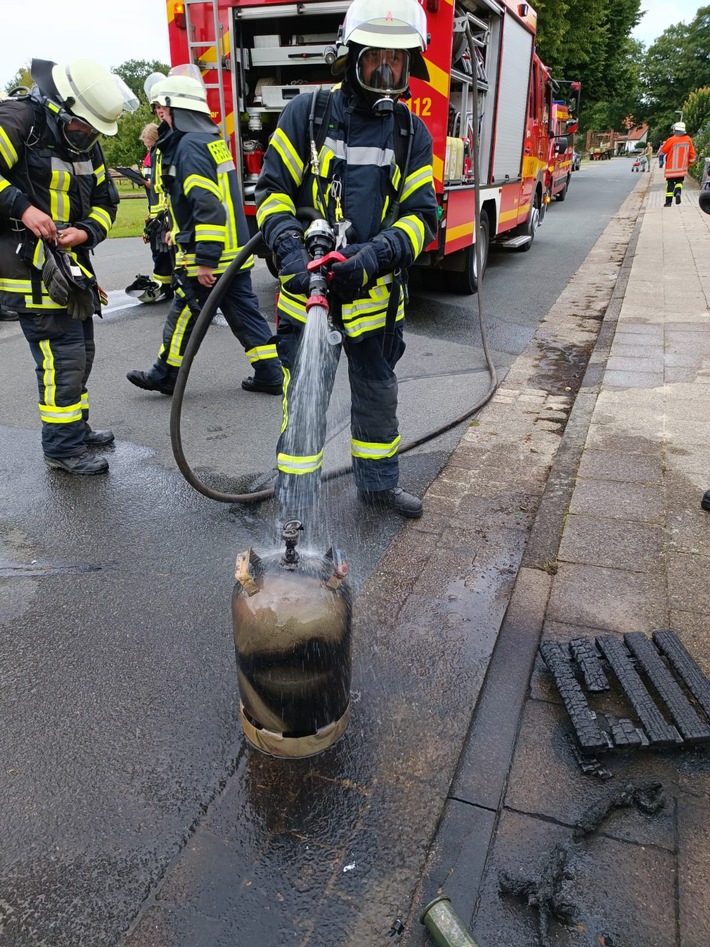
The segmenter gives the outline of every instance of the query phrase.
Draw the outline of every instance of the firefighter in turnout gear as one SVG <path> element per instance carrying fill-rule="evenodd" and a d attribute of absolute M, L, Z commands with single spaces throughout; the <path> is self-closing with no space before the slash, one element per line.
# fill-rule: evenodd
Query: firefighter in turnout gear
<path fill-rule="evenodd" d="M 189 73 L 190 67 L 176 67 L 168 77 L 154 87 L 152 96 L 157 102 L 156 110 L 160 121 L 158 146 L 162 163 L 162 183 L 169 197 L 173 228 L 170 238 L 175 250 L 174 296 L 163 331 L 163 341 L 155 365 L 147 372 L 131 371 L 126 375 L 129 381 L 138 387 L 171 395 L 195 319 L 220 274 L 224 272 L 248 240 L 247 226 L 242 207 L 238 175 L 228 148 L 211 118 L 204 83 Z M 249 257 L 223 297 L 220 307 L 232 332 L 243 346 L 255 373 L 241 382 L 244 390 L 279 395 L 282 390 L 282 371 L 268 325 L 259 309 L 257 298 L 252 289 L 250 273 L 254 258 Z"/>
<path fill-rule="evenodd" d="M 675 203 L 680 205 L 684 178 L 688 171 L 689 166 L 695 161 L 696 155 L 692 140 L 686 133 L 686 125 L 682 122 L 678 122 L 673 125 L 673 135 L 664 142 L 659 149 L 659 158 L 664 155 L 664 175 L 666 180 L 665 207 L 670 207 L 675 196 Z"/>
<path fill-rule="evenodd" d="M 333 378 L 327 378 L 324 403 L 313 407 L 318 415 L 313 434 L 294 431 L 289 427 L 288 386 L 295 382 L 299 368 L 297 351 L 305 320 L 309 281 L 303 226 L 295 214 L 304 207 L 327 220 L 340 236 L 336 249 L 347 258 L 331 267 L 331 312 L 335 311 L 348 361 L 351 396 L 351 450 L 355 483 L 360 501 L 415 518 L 422 514 L 422 502 L 399 486 L 396 365 L 404 351 L 403 332 L 405 289 L 404 272 L 432 239 L 437 227 L 437 210 L 432 171 L 432 139 L 423 122 L 398 100 L 408 94 L 409 76 L 429 78 L 423 55 L 427 42 L 426 16 L 417 0 L 354 0 L 347 12 L 339 39 L 346 52 L 333 64 L 333 72 L 344 79 L 331 92 L 322 118 L 322 142 L 315 143 L 314 96 L 301 94 L 286 105 L 267 150 L 256 190 L 257 222 L 278 263 L 280 284 L 277 344 L 284 371 L 284 421 L 277 449 L 277 493 L 284 515 L 298 477 L 297 495 L 315 496 L 323 460 L 325 414 Z M 306 479 L 312 480 L 313 489 L 303 489 Z M 317 150 L 317 163 L 309 157 Z"/>
<path fill-rule="evenodd" d="M 153 263 L 153 271 L 151 276 L 138 274 L 135 281 L 125 289 L 127 294 L 136 297 L 143 303 L 153 303 L 172 299 L 173 291 L 171 287 L 173 267 L 173 249 L 165 245 L 163 238 L 164 231 L 163 222 L 169 219 L 167 207 L 167 199 L 162 186 L 162 171 L 159 153 L 157 149 L 158 127 L 155 123 L 148 123 L 141 131 L 140 139 L 147 151 L 142 167 L 142 173 L 145 183 L 148 205 L 148 214 L 143 238 L 150 246 Z"/>
<path fill-rule="evenodd" d="M 104 447 L 115 440 L 111 431 L 92 431 L 88 423 L 89 403 L 87 384 L 95 355 L 93 315 L 100 314 L 101 297 L 91 264 L 91 250 L 109 235 L 120 198 L 106 170 L 98 135 L 116 135 L 119 114 L 139 104 L 122 80 L 95 61 L 81 58 L 66 65 L 35 59 L 30 66 L 34 86 L 0 102 L 0 304 L 17 313 L 36 364 L 44 460 L 50 466 L 76 475 L 104 474 L 109 468 L 105 459 L 92 455 L 87 448 Z"/>

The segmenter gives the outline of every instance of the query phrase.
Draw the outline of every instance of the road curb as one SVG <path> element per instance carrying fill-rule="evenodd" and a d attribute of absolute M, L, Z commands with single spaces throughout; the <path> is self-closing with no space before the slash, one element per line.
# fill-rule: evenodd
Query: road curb
<path fill-rule="evenodd" d="M 576 474 L 619 317 L 644 214 L 650 178 L 640 180 L 608 227 L 619 221 L 637 201 L 636 214 L 614 285 L 603 312 L 599 330 L 542 491 L 507 609 L 503 617 L 452 783 L 418 888 L 404 944 L 408 947 L 423 947 L 430 942 L 412 920 L 420 905 L 445 892 L 451 899 L 454 910 L 468 923 L 473 917 L 487 856 L 495 833 L 544 620 L 555 563 Z M 542 340 L 549 342 L 549 325 L 556 322 L 556 313 L 567 304 L 564 291 L 500 387 L 506 390 L 527 372 L 526 359 Z M 604 232 L 587 259 L 593 257 L 608 231 Z"/>

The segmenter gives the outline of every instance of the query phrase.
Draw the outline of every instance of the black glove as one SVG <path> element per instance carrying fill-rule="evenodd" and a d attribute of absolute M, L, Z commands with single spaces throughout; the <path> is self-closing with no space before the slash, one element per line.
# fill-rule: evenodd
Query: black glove
<path fill-rule="evenodd" d="M 311 275 L 307 270 L 307 266 L 311 259 L 305 248 L 302 235 L 294 231 L 288 231 L 280 238 L 275 247 L 275 253 L 279 269 L 279 277 L 282 288 L 293 294 L 308 296 Z"/>
<path fill-rule="evenodd" d="M 376 246 L 372 243 L 348 245 L 339 251 L 348 258 L 343 262 L 333 264 L 331 269 L 332 277 L 330 285 L 336 296 L 343 302 L 349 303 L 362 296 L 364 287 L 377 275 L 380 266 Z"/>

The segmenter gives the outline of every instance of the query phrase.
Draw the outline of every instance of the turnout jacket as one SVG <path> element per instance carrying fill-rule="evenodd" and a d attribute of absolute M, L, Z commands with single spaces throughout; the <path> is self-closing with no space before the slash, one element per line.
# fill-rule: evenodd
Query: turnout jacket
<path fill-rule="evenodd" d="M 687 135 L 673 135 L 664 142 L 659 149 L 659 154 L 667 155 L 664 165 L 664 175 L 666 179 L 671 178 L 683 177 L 687 174 L 689 166 L 695 161 L 696 155 L 692 139 Z"/>
<path fill-rule="evenodd" d="M 85 243 L 67 251 L 91 283 L 95 283 L 90 250 L 106 238 L 115 219 L 119 198 L 116 188 L 107 173 L 101 148 L 97 143 L 86 154 L 73 151 L 65 144 L 58 121 L 32 96 L 0 101 L 0 301 L 5 307 L 20 312 L 65 312 L 64 308 L 51 299 L 41 278 L 44 255 L 43 243 L 22 224 L 21 216 L 29 206 L 34 205 L 49 215 L 58 225 L 64 223 L 86 231 L 88 239 Z M 96 295 L 96 312 L 101 310 Z"/>
<path fill-rule="evenodd" d="M 353 225 L 349 244 L 366 242 L 383 233 L 394 250 L 393 270 L 410 266 L 434 236 L 437 226 L 437 203 L 433 185 L 431 136 L 423 122 L 413 113 L 411 135 L 405 138 L 404 155 L 412 144 L 399 206 L 394 220 L 386 221 L 406 169 L 397 165 L 394 138 L 403 125 L 409 126 L 408 114 L 381 118 L 343 86 L 331 91 L 331 106 L 325 138 L 319 152 L 320 189 L 311 164 L 309 119 L 312 95 L 300 94 L 286 105 L 267 149 L 255 193 L 258 225 L 269 248 L 273 250 L 284 232 L 304 229 L 294 218 L 299 207 L 311 208 L 335 226 L 345 218 Z M 384 329 L 393 276 L 383 272 L 363 290 L 363 297 L 342 305 L 343 330 L 352 341 Z M 282 287 L 279 296 L 279 315 L 300 322 L 306 322 L 305 296 L 290 293 Z M 398 281 L 396 321 L 404 319 L 404 290 Z"/>
<path fill-rule="evenodd" d="M 214 132 L 181 132 L 163 123 L 158 146 L 162 156 L 162 184 L 170 199 L 170 208 L 173 219 L 173 236 L 176 253 L 176 267 L 185 268 L 188 276 L 196 277 L 199 265 L 210 267 L 217 273 L 223 273 L 249 239 L 237 171 L 230 152 L 216 126 Z M 253 267 L 251 255 L 240 269 Z"/>

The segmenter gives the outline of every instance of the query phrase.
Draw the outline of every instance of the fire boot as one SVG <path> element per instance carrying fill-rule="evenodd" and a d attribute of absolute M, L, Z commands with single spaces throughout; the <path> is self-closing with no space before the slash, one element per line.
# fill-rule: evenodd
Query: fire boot
<path fill-rule="evenodd" d="M 365 504 L 381 510 L 392 510 L 408 518 L 420 518 L 423 512 L 423 505 L 421 500 L 415 496 L 405 491 L 400 487 L 395 487 L 388 490 L 372 491 L 358 490 L 358 498 Z"/>
<path fill-rule="evenodd" d="M 87 452 L 81 454 L 62 458 L 55 458 L 45 454 L 44 461 L 49 467 L 62 470 L 67 473 L 84 476 L 102 474 L 108 472 L 109 467 L 108 463 L 105 459 L 93 457 Z"/>
<path fill-rule="evenodd" d="M 137 370 L 130 370 L 126 376 L 128 381 L 137 387 L 150 391 L 156 391 L 170 396 L 173 394 L 177 375 L 177 371 L 170 372 L 166 375 L 160 375 L 152 369 L 150 372 L 144 372 Z"/>

